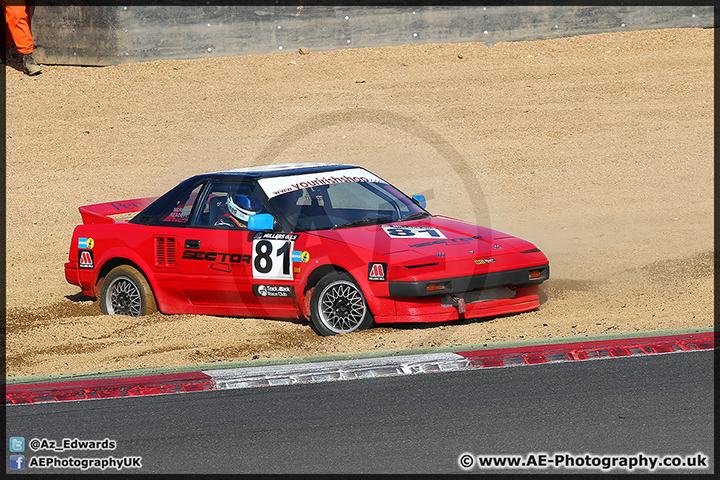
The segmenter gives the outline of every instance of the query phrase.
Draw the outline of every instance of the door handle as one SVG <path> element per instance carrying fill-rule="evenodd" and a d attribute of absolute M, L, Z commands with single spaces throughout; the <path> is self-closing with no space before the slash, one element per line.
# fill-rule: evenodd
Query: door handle
<path fill-rule="evenodd" d="M 196 240 L 186 239 L 185 242 L 185 248 L 192 249 L 199 249 L 200 247 L 200 240 Z"/>

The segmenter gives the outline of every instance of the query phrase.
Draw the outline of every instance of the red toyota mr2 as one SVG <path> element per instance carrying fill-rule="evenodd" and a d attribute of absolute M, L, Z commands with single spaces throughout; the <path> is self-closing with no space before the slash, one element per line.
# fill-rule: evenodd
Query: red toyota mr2
<path fill-rule="evenodd" d="M 510 235 L 426 211 L 423 196 L 408 197 L 377 176 L 358 166 L 334 164 L 284 164 L 230 170 L 193 176 L 160 197 L 120 201 L 80 207 L 83 223 L 75 228 L 64 273 L 68 282 L 81 288 L 86 297 L 98 298 L 105 314 L 144 315 L 157 310 L 165 314 L 184 314 L 307 319 L 320 335 L 332 335 L 367 328 L 374 323 L 449 321 L 528 311 L 539 307 L 538 285 L 549 277 L 548 258 L 533 244 Z M 124 221 L 112 216 L 124 213 Z"/>

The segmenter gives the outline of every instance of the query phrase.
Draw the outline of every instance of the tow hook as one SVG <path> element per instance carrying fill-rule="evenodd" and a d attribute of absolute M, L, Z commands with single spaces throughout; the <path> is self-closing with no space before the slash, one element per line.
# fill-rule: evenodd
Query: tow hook
<path fill-rule="evenodd" d="M 464 314 L 466 310 L 466 307 L 464 298 L 460 297 L 452 296 L 453 300 L 457 301 L 457 308 L 460 315 Z"/>

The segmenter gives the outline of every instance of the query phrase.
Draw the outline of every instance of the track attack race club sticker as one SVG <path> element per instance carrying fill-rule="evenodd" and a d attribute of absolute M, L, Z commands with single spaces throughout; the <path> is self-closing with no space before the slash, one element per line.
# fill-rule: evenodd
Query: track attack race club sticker
<path fill-rule="evenodd" d="M 289 297 L 294 298 L 295 296 L 294 286 L 290 285 L 252 285 L 253 292 L 255 296 L 262 297 L 281 297 L 285 298 Z"/>

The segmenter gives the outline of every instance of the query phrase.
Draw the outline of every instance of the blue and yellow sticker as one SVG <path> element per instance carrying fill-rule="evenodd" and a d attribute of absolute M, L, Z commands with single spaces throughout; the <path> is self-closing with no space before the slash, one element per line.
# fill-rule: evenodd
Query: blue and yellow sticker
<path fill-rule="evenodd" d="M 291 258 L 293 262 L 299 262 L 306 263 L 309 261 L 310 257 L 309 252 L 305 251 L 292 251 L 292 255 Z"/>
<path fill-rule="evenodd" d="M 94 245 L 94 241 L 92 238 L 88 238 L 80 237 L 78 240 L 78 248 L 81 249 L 93 249 Z"/>

